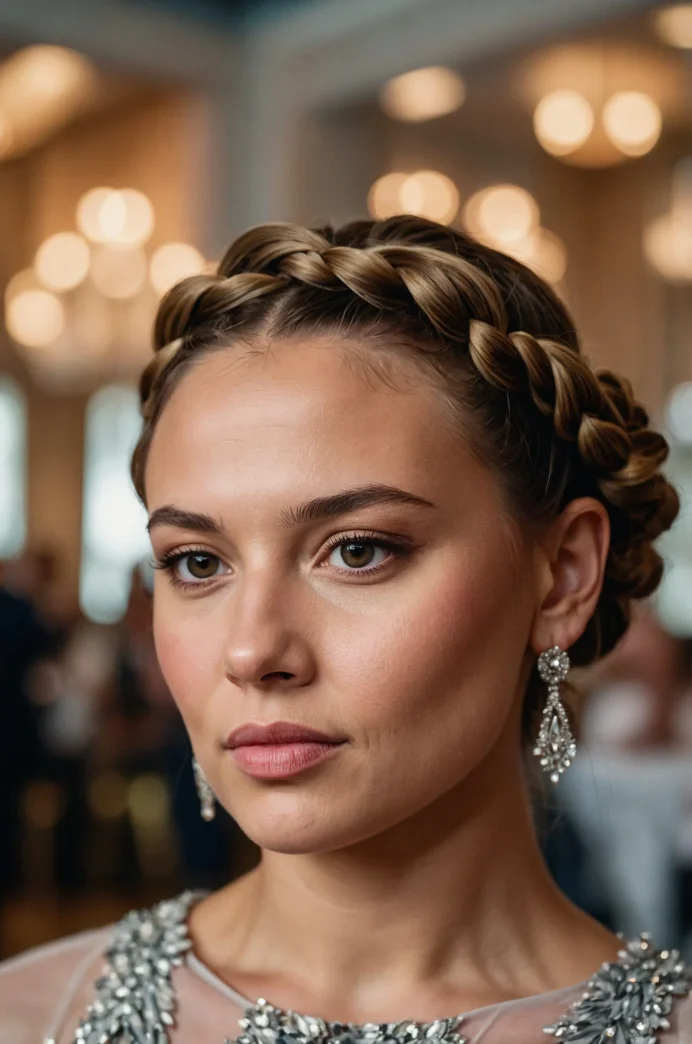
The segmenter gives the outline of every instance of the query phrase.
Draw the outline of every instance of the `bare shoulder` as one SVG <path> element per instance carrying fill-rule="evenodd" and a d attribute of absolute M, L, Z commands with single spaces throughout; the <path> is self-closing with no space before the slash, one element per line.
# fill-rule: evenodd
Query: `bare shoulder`
<path fill-rule="evenodd" d="M 53 1025 L 60 1019 L 62 1009 L 69 1007 L 70 1001 L 85 983 L 96 978 L 103 963 L 103 955 L 113 928 L 110 926 L 84 932 L 33 948 L 0 963 L 0 1040 L 20 1044 L 35 1044 L 51 1034 Z"/>
<path fill-rule="evenodd" d="M 662 1039 L 662 1044 L 692 1044 L 692 992 L 686 997 L 678 1000 L 673 1013 L 670 1018 L 672 1031 L 670 1035 L 665 1035 Z"/>

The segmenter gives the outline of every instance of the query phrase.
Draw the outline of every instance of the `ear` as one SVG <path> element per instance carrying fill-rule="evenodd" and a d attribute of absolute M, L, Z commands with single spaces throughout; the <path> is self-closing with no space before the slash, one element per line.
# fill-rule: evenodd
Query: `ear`
<path fill-rule="evenodd" d="M 555 645 L 567 651 L 584 632 L 599 600 L 610 541 L 610 522 L 604 505 L 594 498 L 584 497 L 571 501 L 538 541 L 537 554 L 538 584 L 539 600 L 529 642 L 536 655 Z"/>

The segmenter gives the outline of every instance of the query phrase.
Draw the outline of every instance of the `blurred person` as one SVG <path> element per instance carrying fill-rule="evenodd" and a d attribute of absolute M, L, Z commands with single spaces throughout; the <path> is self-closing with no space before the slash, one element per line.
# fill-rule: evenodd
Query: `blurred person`
<path fill-rule="evenodd" d="M 594 1044 L 607 1040 L 692 1044 L 692 1003 L 686 969 L 645 937 L 624 943 L 559 892 L 542 858 L 530 815 L 524 746 L 536 743 L 535 765 L 555 783 L 571 763 L 575 748 L 561 700 L 570 665 L 586 665 L 610 651 L 626 629 L 631 601 L 649 595 L 661 577 L 661 560 L 651 543 L 676 518 L 678 498 L 659 469 L 668 451 L 624 378 L 590 369 L 564 306 L 549 287 L 522 264 L 435 222 L 403 217 L 318 230 L 277 224 L 254 228 L 232 244 L 214 275 L 186 278 L 162 300 L 155 325 L 155 356 L 141 379 L 144 428 L 133 458 L 133 479 L 147 510 L 155 560 L 154 633 L 162 671 L 191 737 L 203 819 L 212 820 L 218 800 L 262 850 L 259 866 L 213 893 L 188 892 L 102 929 L 36 950 L 0 968 L 0 1009 L 16 1028 L 13 1040 L 210 1043 L 230 1034 L 248 1041 L 435 1040 L 440 1043 L 529 1044 L 550 1035 Z"/>
<path fill-rule="evenodd" d="M 29 683 L 32 667 L 54 648 L 55 633 L 46 623 L 31 600 L 17 588 L 10 589 L 7 585 L 8 575 L 12 575 L 13 563 L 3 562 L 0 571 L 0 837 L 2 841 L 2 855 L 0 859 L 0 898 L 21 887 L 21 864 L 20 847 L 21 829 L 20 804 L 23 787 L 35 776 L 41 761 L 41 746 L 38 717 L 29 695 Z"/>
<path fill-rule="evenodd" d="M 228 815 L 219 815 L 209 826 L 201 821 L 191 764 L 189 738 L 159 666 L 153 638 L 151 571 L 145 562 L 132 569 L 130 591 L 126 611 L 116 630 L 114 683 L 111 702 L 104 726 L 104 739 L 119 770 L 128 778 L 147 772 L 157 772 L 166 780 L 171 800 L 172 827 L 175 831 L 185 882 L 192 887 L 218 887 L 227 880 L 232 858 L 233 830 Z M 138 869 L 132 858 L 134 838 L 123 838 L 123 865 L 116 875 L 121 883 L 133 885 L 137 881 Z"/>
<path fill-rule="evenodd" d="M 612 911 L 613 924 L 628 935 L 643 922 L 655 936 L 668 945 L 682 945 L 685 933 L 681 896 L 684 857 L 681 842 L 692 800 L 692 740 L 689 683 L 682 640 L 666 632 L 649 604 L 643 604 L 635 612 L 627 632 L 613 651 L 583 677 L 587 695 L 579 735 L 584 754 L 560 791 L 561 801 L 586 846 L 586 872 L 602 902 Z"/>

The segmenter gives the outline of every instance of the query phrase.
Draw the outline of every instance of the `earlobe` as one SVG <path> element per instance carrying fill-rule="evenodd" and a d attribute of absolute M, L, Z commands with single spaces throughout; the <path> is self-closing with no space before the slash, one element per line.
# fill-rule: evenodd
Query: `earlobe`
<path fill-rule="evenodd" d="M 549 571 L 549 578 L 534 619 L 531 637 L 531 645 L 536 655 L 555 644 L 566 650 L 575 643 L 584 631 L 597 605 L 601 590 L 610 541 L 610 525 L 607 512 L 603 504 L 594 498 L 583 497 L 571 501 L 552 525 L 544 543 L 544 563 Z"/>

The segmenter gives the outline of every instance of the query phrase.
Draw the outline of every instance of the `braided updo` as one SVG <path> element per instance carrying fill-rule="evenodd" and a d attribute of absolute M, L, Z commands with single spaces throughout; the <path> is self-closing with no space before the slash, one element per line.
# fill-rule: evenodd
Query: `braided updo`
<path fill-rule="evenodd" d="M 581 353 L 572 320 L 553 290 L 523 264 L 448 228 L 420 218 L 398 217 L 381 222 L 358 221 L 339 228 L 310 229 L 290 224 L 267 224 L 247 231 L 231 245 L 214 275 L 193 276 L 175 285 L 160 303 L 154 329 L 155 356 L 143 373 L 140 386 L 144 427 L 132 460 L 133 482 L 142 501 L 147 453 L 156 421 L 176 384 L 195 361 L 211 350 L 268 343 L 272 338 L 300 338 L 332 332 L 371 356 L 372 368 L 399 352 L 418 360 L 442 390 L 441 403 L 454 412 L 474 451 L 497 472 L 510 508 L 518 518 L 533 525 L 554 518 L 574 497 L 593 496 L 604 504 L 611 522 L 611 541 L 600 600 L 586 630 L 569 652 L 574 665 L 584 665 L 611 650 L 628 626 L 630 601 L 649 595 L 660 581 L 663 562 L 651 543 L 672 524 L 678 510 L 678 497 L 659 469 L 669 453 L 665 438 L 649 428 L 647 412 L 634 398 L 629 381 L 608 371 L 594 371 Z M 525 723 L 534 715 L 534 678 L 527 694 Z"/>

